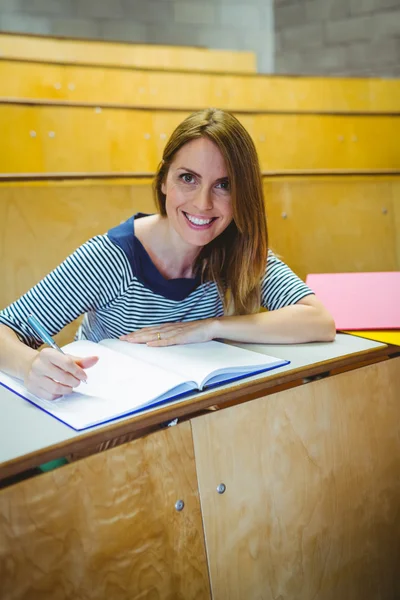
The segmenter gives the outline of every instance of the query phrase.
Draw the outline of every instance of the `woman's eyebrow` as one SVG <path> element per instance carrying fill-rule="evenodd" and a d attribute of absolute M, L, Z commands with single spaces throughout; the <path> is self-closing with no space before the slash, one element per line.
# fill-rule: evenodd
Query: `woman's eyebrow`
<path fill-rule="evenodd" d="M 183 170 L 187 172 L 189 172 L 198 177 L 201 178 L 202 176 L 191 169 L 183 166 L 182 167 L 178 167 L 177 171 L 178 170 Z"/>
<path fill-rule="evenodd" d="M 177 170 L 182 170 L 186 172 L 188 172 L 200 178 L 202 178 L 202 176 L 191 169 L 183 166 L 182 167 L 178 167 Z M 229 181 L 229 179 L 228 175 L 227 175 L 214 180 L 217 182 L 225 181 Z"/>

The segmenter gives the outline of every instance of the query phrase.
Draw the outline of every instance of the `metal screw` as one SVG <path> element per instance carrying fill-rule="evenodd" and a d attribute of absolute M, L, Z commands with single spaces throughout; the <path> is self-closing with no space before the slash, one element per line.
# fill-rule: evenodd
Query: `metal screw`
<path fill-rule="evenodd" d="M 217 491 L 219 494 L 223 494 L 225 492 L 226 488 L 225 484 L 222 483 L 217 486 Z"/>
<path fill-rule="evenodd" d="M 175 505 L 175 510 L 179 512 L 183 510 L 184 506 L 184 501 L 182 500 L 178 500 Z"/>
<path fill-rule="evenodd" d="M 60 90 L 62 86 L 61 87 L 61 83 L 55 83 L 54 86 L 55 89 Z"/>
<path fill-rule="evenodd" d="M 49 135 L 50 138 L 54 138 L 55 136 L 55 132 L 51 131 L 50 131 L 48 135 Z"/>
<path fill-rule="evenodd" d="M 351 139 L 352 142 L 356 142 L 358 139 L 356 135 L 353 135 Z"/>
<path fill-rule="evenodd" d="M 283 219 L 286 219 L 287 217 L 287 213 L 283 212 L 281 215 Z"/>
<path fill-rule="evenodd" d="M 260 135 L 260 139 L 259 137 L 260 142 L 264 142 L 265 140 L 265 135 Z"/>
<path fill-rule="evenodd" d="M 32 130 L 30 132 L 30 136 L 33 138 L 35 138 L 37 134 L 36 135 L 36 131 Z"/>
<path fill-rule="evenodd" d="M 382 208 L 382 214 L 384 214 L 384 215 L 388 213 L 388 209 L 386 208 Z"/>
<path fill-rule="evenodd" d="M 161 133 L 160 135 L 160 139 L 166 139 L 167 135 L 165 133 Z"/>
<path fill-rule="evenodd" d="M 145 139 L 150 139 L 151 137 L 150 133 L 145 133 L 144 136 Z"/>
<path fill-rule="evenodd" d="M 101 107 L 96 107 L 95 109 L 95 113 L 98 114 L 100 114 L 102 111 Z"/>
<path fill-rule="evenodd" d="M 342 135 L 338 136 L 338 138 L 339 142 L 343 142 L 344 141 L 344 137 L 345 136 Z"/>
<path fill-rule="evenodd" d="M 69 90 L 73 91 L 75 88 L 75 84 L 73 83 L 72 83 L 68 84 L 68 86 Z"/>

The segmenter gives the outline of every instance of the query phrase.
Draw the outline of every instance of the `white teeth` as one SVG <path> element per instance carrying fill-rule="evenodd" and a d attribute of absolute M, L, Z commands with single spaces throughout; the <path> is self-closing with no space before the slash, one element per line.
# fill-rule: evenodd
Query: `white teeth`
<path fill-rule="evenodd" d="M 211 219 L 202 219 L 194 217 L 186 213 L 188 220 L 194 224 L 199 225 L 204 225 L 208 224 L 213 220 Z"/>

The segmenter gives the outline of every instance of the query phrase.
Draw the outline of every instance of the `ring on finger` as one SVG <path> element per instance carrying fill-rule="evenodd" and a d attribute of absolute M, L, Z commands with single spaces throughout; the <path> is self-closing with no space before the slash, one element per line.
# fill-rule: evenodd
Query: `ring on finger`
<path fill-rule="evenodd" d="M 157 332 L 157 339 L 159 342 L 162 338 L 161 337 L 161 333 L 159 332 Z"/>

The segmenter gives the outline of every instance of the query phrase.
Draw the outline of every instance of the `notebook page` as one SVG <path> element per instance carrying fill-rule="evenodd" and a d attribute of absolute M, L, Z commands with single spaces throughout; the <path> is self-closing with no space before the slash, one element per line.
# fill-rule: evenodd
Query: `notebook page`
<path fill-rule="evenodd" d="M 63 348 L 65 352 L 80 356 L 96 355 L 100 357 L 98 363 L 93 367 L 87 370 L 88 380 L 87 384 L 82 383 L 74 392 L 54 401 L 47 401 L 39 398 L 27 392 L 22 382 L 0 372 L 0 381 L 9 388 L 67 424 L 78 430 L 127 414 L 152 403 L 157 398 L 164 395 L 167 390 L 175 389 L 173 395 L 187 390 L 188 386 L 182 385 L 184 378 L 173 372 L 168 372 L 156 366 L 144 363 L 142 361 L 119 354 L 92 342 L 80 341 L 68 345 Z"/>
<path fill-rule="evenodd" d="M 145 361 L 179 373 L 188 381 L 195 381 L 199 388 L 211 373 L 219 374 L 221 373 L 244 374 L 263 369 L 267 369 L 285 363 L 280 359 L 243 349 L 219 342 L 213 341 L 201 343 L 162 347 L 152 347 L 142 344 L 134 344 L 117 340 L 103 340 L 101 344 L 132 357 L 140 357 Z"/>

